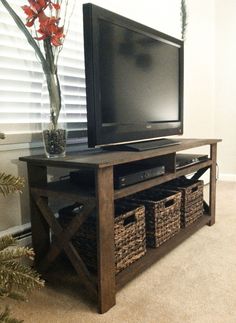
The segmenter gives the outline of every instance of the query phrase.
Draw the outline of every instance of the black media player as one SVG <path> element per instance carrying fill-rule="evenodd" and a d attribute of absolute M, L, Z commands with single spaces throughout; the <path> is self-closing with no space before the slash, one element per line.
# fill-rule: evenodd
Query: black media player
<path fill-rule="evenodd" d="M 115 168 L 114 173 L 114 184 L 116 189 L 124 188 L 124 187 L 138 183 L 149 179 L 157 177 L 164 174 L 165 172 L 165 166 L 161 165 L 149 165 L 145 163 L 144 164 L 122 165 L 120 165 L 120 167 Z"/>
<path fill-rule="evenodd" d="M 201 162 L 209 160 L 208 155 L 192 154 L 183 154 L 179 153 L 181 154 L 176 154 L 176 169 L 180 169 L 180 168 L 188 166 Z"/>
<path fill-rule="evenodd" d="M 114 188 L 118 189 L 144 181 L 164 174 L 165 172 L 165 166 L 153 161 L 148 160 L 147 161 L 128 163 L 114 166 Z M 70 171 L 70 181 L 75 184 L 80 186 L 87 187 L 91 189 L 95 187 L 95 175 L 94 170 L 86 169 L 88 170 L 83 169 L 76 171 Z"/>

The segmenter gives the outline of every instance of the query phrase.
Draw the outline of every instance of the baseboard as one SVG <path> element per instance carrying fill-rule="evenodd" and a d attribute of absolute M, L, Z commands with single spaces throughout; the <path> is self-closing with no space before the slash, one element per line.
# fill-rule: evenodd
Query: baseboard
<path fill-rule="evenodd" d="M 22 225 L 13 227 L 7 230 L 1 231 L 0 233 L 0 237 L 2 237 L 8 235 L 12 235 L 17 241 L 19 246 L 29 246 L 32 244 L 31 231 L 31 227 L 30 223 L 29 223 Z"/>
<path fill-rule="evenodd" d="M 220 173 L 219 176 L 219 180 L 222 181 L 236 182 L 236 174 L 224 174 Z"/>

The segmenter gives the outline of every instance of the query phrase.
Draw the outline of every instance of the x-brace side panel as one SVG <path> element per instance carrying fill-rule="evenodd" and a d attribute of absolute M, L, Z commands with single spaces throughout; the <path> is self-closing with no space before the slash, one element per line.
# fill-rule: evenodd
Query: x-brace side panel
<path fill-rule="evenodd" d="M 208 167 L 204 167 L 206 168 L 199 169 L 191 178 L 191 179 L 196 180 L 200 179 L 200 177 L 210 168 Z M 209 214 L 209 204 L 207 204 L 207 203 L 204 199 L 203 204 L 204 211 L 208 214 Z"/>
<path fill-rule="evenodd" d="M 41 268 L 44 272 L 56 258 L 63 249 L 76 271 L 80 277 L 82 282 L 91 294 L 95 297 L 97 297 L 97 287 L 91 275 L 80 256 L 76 248 L 75 248 L 70 240 L 78 230 L 81 225 L 86 219 L 93 210 L 96 205 L 92 204 L 85 206 L 80 216 L 76 216 L 71 222 L 66 229 L 63 229 L 56 219 L 53 212 L 48 205 L 47 197 L 40 196 L 32 190 L 32 195 L 38 208 L 45 219 L 49 225 L 49 226 L 55 235 L 56 239 L 51 245 L 47 254 L 44 259 L 40 262 L 39 267 L 39 271 Z"/>

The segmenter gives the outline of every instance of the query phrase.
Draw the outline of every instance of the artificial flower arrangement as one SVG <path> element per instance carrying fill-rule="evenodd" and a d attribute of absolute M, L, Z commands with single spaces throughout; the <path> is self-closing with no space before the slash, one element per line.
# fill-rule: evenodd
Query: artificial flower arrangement
<path fill-rule="evenodd" d="M 46 80 L 47 88 L 49 96 L 50 116 L 49 126 L 47 130 L 43 132 L 44 136 L 45 150 L 47 157 L 60 156 L 66 155 L 65 154 L 66 130 L 58 128 L 58 121 L 62 105 L 61 90 L 58 74 L 57 67 L 58 56 L 62 48 L 64 39 L 65 38 L 64 27 L 66 15 L 66 9 L 65 11 L 63 25 L 61 25 L 61 8 L 63 0 L 28 0 L 28 5 L 21 6 L 26 16 L 26 23 L 24 23 L 10 5 L 7 0 L 0 0 L 0 1 L 4 6 L 12 17 L 19 28 L 24 34 L 27 40 L 34 50 L 41 63 Z M 65 9 L 68 6 L 68 0 L 65 0 Z M 44 43 L 40 48 L 40 41 Z M 28 29 L 28 28 L 32 29 L 32 34 Z"/>

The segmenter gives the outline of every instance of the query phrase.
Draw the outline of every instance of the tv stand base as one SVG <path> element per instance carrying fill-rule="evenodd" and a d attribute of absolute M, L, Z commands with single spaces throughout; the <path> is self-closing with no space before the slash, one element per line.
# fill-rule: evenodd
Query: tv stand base
<path fill-rule="evenodd" d="M 120 145 L 115 145 L 102 147 L 106 150 L 125 151 L 135 151 L 140 152 L 138 151 L 143 151 L 161 148 L 164 147 L 176 145 L 181 143 L 181 141 L 173 139 L 162 138 L 157 140 L 147 141 L 137 142 Z"/>
<path fill-rule="evenodd" d="M 181 139 L 181 144 L 157 150 L 145 151 L 140 153 L 132 152 L 87 152 L 69 153 L 66 158 L 49 159 L 43 155 L 37 156 L 20 157 L 21 161 L 27 162 L 30 197 L 32 241 L 35 254 L 35 265 L 37 270 L 44 275 L 51 266 L 51 270 L 56 270 L 56 266 L 53 266 L 58 256 L 62 253 L 69 259 L 89 295 L 96 300 L 99 313 L 104 313 L 116 304 L 116 293 L 119 289 L 170 251 L 205 225 L 213 225 L 215 221 L 216 179 L 216 166 L 217 144 L 221 139 Z M 193 174 L 192 179 L 198 179 L 209 169 L 209 192 L 204 203 L 204 215 L 188 227 L 180 230 L 180 232 L 157 248 L 148 248 L 147 253 L 116 275 L 115 271 L 114 208 L 115 201 L 149 189 L 180 177 Z M 125 164 L 130 164 L 130 170 L 134 170 L 138 163 L 151 162 L 156 160 L 165 166 L 165 173 L 161 176 L 153 178 L 121 188 L 114 188 L 114 173 L 117 167 L 121 167 Z M 97 271 L 96 275 L 89 270 L 80 255 L 80 251 L 73 246 L 73 239 L 86 219 L 93 216 L 96 211 L 96 233 Z M 83 170 L 91 169 L 94 173 L 94 185 L 90 187 L 83 184 L 76 185 L 66 180 L 48 182 L 48 168 L 66 169 Z M 176 153 L 201 146 L 207 146 L 210 151 L 209 159 L 178 169 L 176 167 Z M 79 216 L 73 217 L 67 227 L 63 228 L 55 215 L 55 208 L 61 208 L 61 201 L 67 206 L 75 202 L 82 203 L 84 207 Z M 55 239 L 51 239 L 51 232 L 54 232 Z"/>

